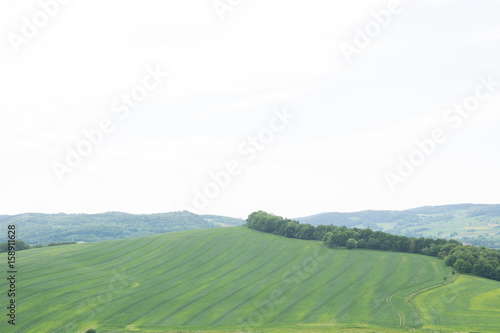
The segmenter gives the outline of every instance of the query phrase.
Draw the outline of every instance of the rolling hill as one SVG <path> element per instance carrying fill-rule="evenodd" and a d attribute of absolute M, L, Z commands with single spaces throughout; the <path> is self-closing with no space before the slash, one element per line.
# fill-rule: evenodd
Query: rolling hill
<path fill-rule="evenodd" d="M 452 238 L 478 246 L 484 246 L 492 248 L 500 248 L 500 205 L 456 204 L 458 205 L 432 206 L 422 207 L 400 211 L 379 211 L 371 210 L 348 213 L 325 213 L 293 219 L 303 223 L 307 223 L 314 226 L 331 224 L 339 226 L 369 228 L 377 230 L 388 232 L 393 234 L 414 237 Z"/>
<path fill-rule="evenodd" d="M 49 214 L 31 213 L 16 215 L 0 215 L 0 230 L 6 230 L 6 226 L 12 224 L 16 225 L 19 232 L 18 238 L 32 245 L 39 244 L 45 245 L 55 242 L 81 241 L 90 242 L 126 238 L 144 236 L 169 232 L 194 229 L 233 226 L 240 226 L 245 222 L 241 219 L 212 215 L 198 215 L 184 211 L 178 212 L 139 215 L 117 212 L 111 212 L 100 214 Z"/>
<path fill-rule="evenodd" d="M 445 333 L 472 328 L 477 332 L 500 332 L 500 304 L 497 300 L 500 290 L 500 283 L 475 277 L 455 275 L 437 258 L 413 254 L 363 250 L 326 249 L 321 242 L 292 239 L 250 230 L 243 227 L 192 230 L 135 238 L 27 250 L 18 253 L 17 316 L 15 330 L 8 324 L 4 314 L 0 326 L 0 332 L 82 332 L 93 327 L 99 332 L 243 332 L 251 331 L 283 332 L 330 332 L 334 329 L 347 332 L 394 332 L 423 331 L 441 324 Z M 8 290 L 8 280 L 0 279 L 0 290 Z M 6 295 L 2 292 L 2 304 L 7 304 Z M 0 261 L 6 262 L 6 254 L 0 254 Z M 450 305 L 453 296 L 461 301 Z M 441 315 L 444 306 L 447 314 Z"/>

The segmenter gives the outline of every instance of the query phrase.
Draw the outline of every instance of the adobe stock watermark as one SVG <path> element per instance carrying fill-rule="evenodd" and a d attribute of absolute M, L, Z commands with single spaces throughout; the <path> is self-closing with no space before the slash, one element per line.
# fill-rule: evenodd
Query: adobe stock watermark
<path fill-rule="evenodd" d="M 234 159 L 227 162 L 224 169 L 217 172 L 208 172 L 211 180 L 200 188 L 195 188 L 194 193 L 191 205 L 179 204 L 181 210 L 187 210 L 198 214 L 209 206 L 210 201 L 214 199 L 220 195 L 222 191 L 230 185 L 232 178 L 241 174 L 243 170 L 244 165 L 252 163 L 262 151 L 275 140 L 277 135 L 285 130 L 296 117 L 296 116 L 288 111 L 286 107 L 281 110 L 277 109 L 273 111 L 274 115 L 269 121 L 267 127 L 262 128 L 256 135 L 249 137 L 238 145 L 237 152 L 239 156 L 243 159 L 243 162 Z"/>
<path fill-rule="evenodd" d="M 212 5 L 219 18 L 224 21 L 226 19 L 226 15 L 228 12 L 232 12 L 237 8 L 243 3 L 243 0 L 216 0 L 212 2 Z"/>
<path fill-rule="evenodd" d="M 262 326 L 271 316 L 278 306 L 282 305 L 286 302 L 285 293 L 298 287 L 303 282 L 311 278 L 318 268 L 318 265 L 329 257 L 333 253 L 322 246 L 315 249 L 314 256 L 310 256 L 302 260 L 302 262 L 293 266 L 293 268 L 288 270 L 282 274 L 282 287 L 272 291 L 267 299 L 261 302 L 255 301 L 252 305 L 256 308 L 247 318 L 238 318 L 238 332 L 250 332 Z"/>
<path fill-rule="evenodd" d="M 145 67 L 146 74 L 141 83 L 136 85 L 127 93 L 123 93 L 111 103 L 110 108 L 111 112 L 119 118 L 114 120 L 110 117 L 104 117 L 94 128 L 82 130 L 82 139 L 68 148 L 66 155 L 63 161 L 53 161 L 51 166 L 58 180 L 62 182 L 64 180 L 64 176 L 71 173 L 83 163 L 84 159 L 91 155 L 97 147 L 101 145 L 107 135 L 111 134 L 115 129 L 116 121 L 122 121 L 128 118 L 132 110 L 136 109 L 146 100 L 150 93 L 157 89 L 164 81 L 168 74 L 162 71 L 158 64 L 155 69 L 149 66 Z"/>
<path fill-rule="evenodd" d="M 412 176 L 419 166 L 423 165 L 428 158 L 434 154 L 438 146 L 447 141 L 449 130 L 456 130 L 462 127 L 464 121 L 470 117 L 472 113 L 478 110 L 482 101 L 486 100 L 496 92 L 500 86 L 500 81 L 494 81 L 491 74 L 486 78 L 481 76 L 477 79 L 481 82 L 477 85 L 473 95 L 468 96 L 459 103 L 455 103 L 452 108 L 447 109 L 443 114 L 442 119 L 447 126 L 435 127 L 432 131 L 430 136 L 421 140 L 415 140 L 416 148 L 406 155 L 400 155 L 398 158 L 399 165 L 395 171 L 386 172 L 384 176 L 387 184 L 393 193 L 397 185 L 405 182 L 408 178 Z"/>
<path fill-rule="evenodd" d="M 348 63 L 351 63 L 353 55 L 357 55 L 361 54 L 362 50 L 366 48 L 371 44 L 372 40 L 378 37 L 386 26 L 387 27 L 391 22 L 394 16 L 402 12 L 401 0 L 392 0 L 387 3 L 386 9 L 382 9 L 377 11 L 371 11 L 370 14 L 373 19 L 365 23 L 364 28 L 354 27 L 355 35 L 351 44 L 343 41 L 339 45 L 342 53 Z"/>
<path fill-rule="evenodd" d="M 107 290 L 99 292 L 92 296 L 87 297 L 87 299 L 80 304 L 79 309 L 75 311 L 76 317 L 75 319 L 63 327 L 64 332 L 70 332 L 72 333 L 77 331 L 77 326 L 75 322 L 76 320 L 84 315 L 88 315 L 87 321 L 92 322 L 96 315 L 104 310 L 104 304 L 112 302 L 118 293 L 125 288 L 130 287 L 133 283 L 133 279 L 136 277 L 129 277 L 123 268 L 121 273 L 115 270 L 113 272 L 113 276 L 108 280 Z M 86 309 L 90 305 L 90 310 Z"/>
<path fill-rule="evenodd" d="M 15 52 L 19 52 L 21 45 L 26 44 L 38 35 L 40 31 L 48 25 L 50 21 L 58 15 L 62 7 L 68 4 L 71 0 L 40 0 L 38 3 L 40 8 L 30 17 L 24 17 L 21 19 L 22 23 L 21 24 L 20 33 L 11 32 L 6 35 L 11 45 Z"/>

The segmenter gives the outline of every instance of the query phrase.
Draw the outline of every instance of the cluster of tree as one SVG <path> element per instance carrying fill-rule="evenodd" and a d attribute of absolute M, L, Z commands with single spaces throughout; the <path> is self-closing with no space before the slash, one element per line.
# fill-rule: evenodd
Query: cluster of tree
<path fill-rule="evenodd" d="M 345 247 L 349 249 L 356 248 L 413 253 L 437 257 L 445 260 L 446 265 L 451 266 L 460 273 L 471 273 L 480 276 L 500 281 L 500 251 L 483 247 L 467 246 L 456 240 L 424 238 L 418 238 L 394 235 L 380 231 L 374 231 L 370 229 L 348 228 L 344 226 L 322 225 L 315 227 L 309 224 L 305 224 L 261 211 L 251 213 L 247 220 L 247 227 L 257 230 L 291 238 L 323 241 L 327 247 Z"/>
<path fill-rule="evenodd" d="M 500 281 L 500 268 L 499 264 L 500 258 L 500 251 L 496 250 L 488 249 L 484 247 L 468 246 L 459 246 L 450 249 L 445 259 L 445 264 L 452 267 L 459 272 L 466 273 L 471 273 L 480 276 Z"/>
<path fill-rule="evenodd" d="M 15 245 L 15 249 L 16 251 L 20 251 L 28 249 L 32 248 L 31 247 L 28 243 L 24 242 L 25 241 L 16 240 Z M 8 242 L 4 242 L 0 243 L 0 253 L 3 252 L 8 252 L 8 246 L 9 246 Z"/>
<path fill-rule="evenodd" d="M 77 242 L 52 242 L 54 243 L 50 243 L 46 246 L 57 246 L 66 245 L 73 244 L 77 244 Z"/>
<path fill-rule="evenodd" d="M 38 248 L 44 247 L 44 246 L 40 244 L 34 245 L 30 245 L 26 242 L 24 241 L 16 240 L 15 245 L 15 249 L 16 251 L 20 251 L 29 249 Z M 0 243 L 0 253 L 4 252 L 8 252 L 8 246 L 9 246 L 8 242 L 4 242 Z M 55 243 L 51 243 L 46 246 L 58 246 L 63 245 L 76 244 L 76 242 L 59 242 Z"/>

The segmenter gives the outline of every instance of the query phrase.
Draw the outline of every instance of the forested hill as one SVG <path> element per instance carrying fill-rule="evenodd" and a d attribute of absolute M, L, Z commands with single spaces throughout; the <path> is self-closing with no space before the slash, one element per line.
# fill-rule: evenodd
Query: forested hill
<path fill-rule="evenodd" d="M 429 206 L 400 211 L 380 211 L 370 210 L 348 213 L 324 213 L 306 217 L 295 218 L 298 222 L 315 226 L 322 225 L 331 225 L 364 228 L 368 227 L 373 230 L 377 230 L 410 237 L 427 237 L 453 239 L 479 246 L 484 246 L 492 248 L 500 248 L 500 205 L 466 204 L 456 204 L 458 205 Z"/>
<path fill-rule="evenodd" d="M 488 249 L 484 247 L 464 246 L 459 241 L 453 240 L 426 238 L 418 238 L 394 235 L 380 231 L 374 231 L 370 229 L 348 228 L 344 226 L 325 225 L 313 226 L 309 224 L 305 224 L 261 211 L 251 213 L 247 220 L 247 226 L 252 229 L 287 237 L 308 240 L 316 240 L 323 241 L 326 246 L 331 248 L 342 247 L 349 249 L 358 248 L 420 254 L 444 259 L 447 266 L 452 266 L 458 273 L 471 273 L 483 277 L 500 281 L 500 250 Z"/>
<path fill-rule="evenodd" d="M 7 215 L 0 215 L 0 230 L 6 230 L 6 225 L 15 224 L 17 228 L 16 238 L 25 241 L 31 245 L 38 244 L 46 245 L 55 242 L 81 241 L 88 242 L 135 237 L 183 230 L 227 226 L 238 226 L 244 224 L 243 220 L 234 218 L 212 215 L 198 215 L 186 211 L 180 212 L 140 215 L 130 214 L 119 212 L 109 212 L 101 214 L 47 214 L 31 213 L 11 216 Z"/>

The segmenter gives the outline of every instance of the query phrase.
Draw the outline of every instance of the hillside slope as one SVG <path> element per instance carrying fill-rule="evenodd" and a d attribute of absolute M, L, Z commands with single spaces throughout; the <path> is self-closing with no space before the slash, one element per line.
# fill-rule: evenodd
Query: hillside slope
<path fill-rule="evenodd" d="M 484 331 L 489 328 L 484 324 L 488 321 L 491 321 L 489 329 L 500 326 L 500 286 L 498 282 L 465 275 L 461 275 L 455 283 L 453 283 L 440 288 L 432 289 L 421 294 L 415 298 L 415 302 L 422 311 L 422 317 L 425 324 L 424 328 L 437 331 L 444 327 L 448 329 L 455 328 L 454 331 L 466 331 L 471 332 Z M 499 327 L 495 331 L 500 332 Z"/>
<path fill-rule="evenodd" d="M 20 278 L 17 282 L 17 321 L 14 331 L 3 316 L 0 326 L 0 332 L 81 332 L 89 328 L 96 328 L 98 332 L 172 332 L 211 331 L 217 332 L 256 331 L 265 328 L 267 332 L 291 332 L 299 328 L 305 332 L 331 331 L 332 327 L 339 329 L 356 327 L 378 332 L 405 331 L 423 326 L 428 319 L 406 303 L 404 297 L 417 290 L 442 283 L 444 277 L 451 277 L 450 272 L 440 259 L 419 255 L 362 250 L 326 249 L 320 242 L 291 239 L 258 232 L 242 227 L 185 231 L 145 237 L 29 250 L 18 253 Z M 481 331 L 500 331 L 500 324 L 486 316 L 474 319 Z M 500 305 L 486 298 L 477 300 L 476 305 L 499 309 Z M 500 283 L 494 282 L 480 292 L 498 292 Z M 0 290 L 8 290 L 6 279 L 1 279 Z M 6 254 L 1 254 L 0 260 L 6 263 Z M 2 295 L 3 304 L 7 303 L 6 296 Z"/>
<path fill-rule="evenodd" d="M 371 210 L 348 213 L 325 213 L 293 219 L 301 223 L 315 225 L 331 225 L 353 227 L 369 227 L 373 230 L 379 230 L 398 235 L 413 237 L 427 237 L 452 238 L 467 242 L 479 246 L 484 246 L 492 248 L 500 248 L 500 205 L 459 204 L 455 205 L 435 206 L 422 207 L 400 211 L 377 211 Z"/>
<path fill-rule="evenodd" d="M 186 211 L 166 213 L 137 215 L 119 212 L 111 212 L 99 214 L 48 214 L 30 213 L 10 216 L 6 215 L 0 215 L 0 229 L 5 231 L 8 224 L 15 224 L 19 233 L 18 238 L 32 245 L 37 244 L 46 245 L 53 242 L 79 241 L 90 242 L 144 236 L 169 232 L 203 228 L 208 228 L 224 226 L 240 226 L 245 222 L 240 219 L 211 215 L 198 215 Z"/>

